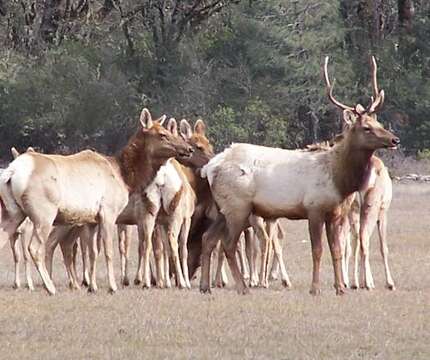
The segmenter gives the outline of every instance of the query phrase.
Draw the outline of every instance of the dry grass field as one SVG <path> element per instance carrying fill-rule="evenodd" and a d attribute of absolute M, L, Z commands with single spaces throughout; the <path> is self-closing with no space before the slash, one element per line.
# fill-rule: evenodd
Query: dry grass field
<path fill-rule="evenodd" d="M 196 280 L 191 291 L 169 290 L 143 290 L 134 286 L 121 290 L 113 296 L 108 294 L 103 257 L 99 261 L 99 293 L 91 296 L 84 291 L 72 293 L 66 286 L 64 267 L 56 253 L 55 280 L 59 291 L 57 296 L 49 297 L 41 287 L 39 277 L 35 275 L 37 290 L 33 293 L 23 290 L 12 290 L 13 267 L 10 249 L 6 246 L 0 252 L 0 359 L 105 359 L 110 358 L 189 359 L 242 358 L 307 359 L 430 359 L 430 185 L 396 184 L 393 204 L 389 216 L 389 242 L 392 270 L 398 290 L 390 292 L 384 288 L 384 279 L 377 238 L 373 237 L 371 262 L 377 288 L 373 291 L 349 291 L 346 296 L 336 297 L 332 286 L 333 278 L 329 252 L 325 246 L 323 273 L 323 294 L 316 298 L 308 294 L 311 276 L 311 254 L 305 222 L 285 222 L 287 233 L 285 251 L 288 269 L 294 287 L 286 291 L 276 282 L 268 289 L 254 289 L 249 296 L 238 296 L 229 283 L 227 289 L 215 290 L 211 296 L 200 295 Z M 137 268 L 134 243 L 131 270 Z M 116 253 L 117 281 L 119 277 L 118 257 Z"/>

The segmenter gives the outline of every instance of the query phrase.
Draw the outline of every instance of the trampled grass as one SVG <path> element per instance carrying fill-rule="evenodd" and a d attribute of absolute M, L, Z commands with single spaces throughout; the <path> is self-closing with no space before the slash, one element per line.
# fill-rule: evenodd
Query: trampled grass
<path fill-rule="evenodd" d="M 0 251 L 0 359 L 74 359 L 143 358 L 158 359 L 213 358 L 338 359 L 429 359 L 430 352 L 430 185 L 396 184 L 393 204 L 389 213 L 389 246 L 392 271 L 397 287 L 395 293 L 384 289 L 385 280 L 376 236 L 371 241 L 371 263 L 377 289 L 373 291 L 349 291 L 346 296 L 336 297 L 332 286 L 333 278 L 331 262 L 327 245 L 325 249 L 323 269 L 323 294 L 316 298 L 308 294 L 311 276 L 311 253 L 305 222 L 285 222 L 286 234 L 284 252 L 293 285 L 292 290 L 285 290 L 276 282 L 268 289 L 254 289 L 249 296 L 238 296 L 230 283 L 226 289 L 215 289 L 210 296 L 200 295 L 196 280 L 191 291 L 169 290 L 143 290 L 134 286 L 121 290 L 113 296 L 108 294 L 103 257 L 99 259 L 99 292 L 95 295 L 67 290 L 63 264 L 57 253 L 54 271 L 58 294 L 50 298 L 41 287 L 38 275 L 34 274 L 37 286 L 36 292 L 30 293 L 26 290 L 13 290 L 13 266 L 10 248 L 6 247 Z M 131 270 L 137 268 L 134 243 Z M 119 282 L 118 257 L 116 253 L 116 275 Z"/>

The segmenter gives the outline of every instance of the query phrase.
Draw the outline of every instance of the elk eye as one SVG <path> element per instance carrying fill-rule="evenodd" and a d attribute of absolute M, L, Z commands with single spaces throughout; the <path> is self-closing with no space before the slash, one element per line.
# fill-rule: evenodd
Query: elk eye
<path fill-rule="evenodd" d="M 196 145 L 196 148 L 199 150 L 203 151 L 203 146 L 201 145 Z"/>
<path fill-rule="evenodd" d="M 369 127 L 365 127 L 363 128 L 366 133 L 367 133 L 371 132 L 371 128 Z"/>

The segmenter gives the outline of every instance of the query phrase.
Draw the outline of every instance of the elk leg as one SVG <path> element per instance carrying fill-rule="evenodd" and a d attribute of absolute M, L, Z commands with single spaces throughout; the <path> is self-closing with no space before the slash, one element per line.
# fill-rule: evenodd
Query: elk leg
<path fill-rule="evenodd" d="M 146 213 L 143 218 L 142 217 L 140 223 L 138 226 L 139 240 L 142 245 L 142 256 L 143 278 L 143 286 L 147 288 L 151 288 L 151 276 L 149 263 L 150 261 L 150 256 L 152 252 L 152 240 L 155 224 L 155 216 L 149 213 Z M 162 273 L 157 273 L 158 277 Z M 157 269 L 161 272 L 161 269 Z"/>
<path fill-rule="evenodd" d="M 54 295 L 56 291 L 54 284 L 51 279 L 45 265 L 45 245 L 48 240 L 49 235 L 52 229 L 52 224 L 55 217 L 56 211 L 52 211 L 51 221 L 49 222 L 41 223 L 32 219 L 34 225 L 33 234 L 32 238 L 29 245 L 29 250 L 34 263 L 42 279 L 44 285 L 46 289 L 50 295 Z M 47 216 L 47 220 L 51 217 Z"/>
<path fill-rule="evenodd" d="M 335 282 L 334 286 L 336 290 L 336 295 L 341 295 L 345 293 L 344 283 L 342 269 L 342 258 L 341 241 L 343 226 L 343 218 L 337 217 L 326 221 L 326 229 L 327 237 L 329 244 L 333 265 Z"/>
<path fill-rule="evenodd" d="M 142 284 L 143 278 L 143 243 L 140 239 L 140 235 L 138 235 L 138 263 L 137 270 L 134 282 L 135 285 L 139 285 Z"/>
<path fill-rule="evenodd" d="M 243 277 L 247 282 L 250 278 L 250 273 L 246 259 L 245 250 L 245 242 L 243 232 L 242 233 L 239 239 L 238 248 L 237 250 L 240 264 L 240 268 L 243 275 Z"/>
<path fill-rule="evenodd" d="M 10 244 L 13 256 L 15 268 L 15 273 L 14 288 L 18 290 L 21 286 L 20 275 L 20 260 L 21 255 L 19 249 L 18 237 L 22 237 L 22 234 L 14 233 L 10 238 Z"/>
<path fill-rule="evenodd" d="M 226 227 L 224 216 L 218 213 L 216 220 L 212 223 L 207 231 L 203 234 L 202 238 L 201 273 L 200 288 L 200 292 L 205 293 L 210 293 L 210 276 L 211 256 L 212 252 L 220 238 L 225 232 L 225 225 Z"/>
<path fill-rule="evenodd" d="M 70 242 L 68 237 L 67 241 L 61 241 L 60 246 L 63 256 L 64 262 L 69 280 L 69 285 L 70 289 L 75 290 L 73 289 L 79 290 L 80 288 L 79 283 L 78 285 L 76 270 L 73 265 L 77 245 L 75 241 Z"/>
<path fill-rule="evenodd" d="M 128 225 L 117 225 L 118 237 L 118 243 L 120 256 L 121 266 L 121 282 L 123 286 L 129 286 L 128 271 L 129 251 L 130 235 L 130 231 Z"/>
<path fill-rule="evenodd" d="M 190 217 L 186 217 L 182 225 L 181 230 L 179 237 L 180 248 L 180 252 L 182 268 L 183 273 L 185 282 L 186 283 L 186 287 L 190 289 L 191 287 L 188 266 L 188 246 L 187 248 L 188 236 L 190 231 L 191 223 L 191 219 Z"/>
<path fill-rule="evenodd" d="M 32 232 L 29 231 L 25 229 L 21 235 L 21 243 L 24 262 L 25 271 L 27 284 L 29 290 L 32 291 L 34 290 L 34 286 L 32 278 L 31 263 L 30 265 L 29 261 L 31 258 L 31 256 L 28 249 L 28 244 L 29 244 L 31 240 Z"/>
<path fill-rule="evenodd" d="M 261 253 L 260 276 L 260 286 L 263 287 L 268 288 L 269 284 L 268 283 L 268 274 L 269 254 L 271 250 L 271 240 L 267 233 L 265 226 L 264 221 L 261 217 L 251 216 L 250 219 L 251 224 L 256 234 L 260 240 L 261 248 Z"/>
<path fill-rule="evenodd" d="M 110 214 L 104 214 L 104 215 L 100 224 L 101 235 L 103 240 L 104 250 L 107 269 L 107 273 L 109 285 L 109 292 L 114 294 L 117 290 L 117 287 L 114 274 L 113 263 L 113 241 L 112 237 L 115 230 L 115 217 L 112 218 Z"/>
<path fill-rule="evenodd" d="M 156 270 L 156 286 L 159 288 L 163 288 L 167 285 L 166 282 L 167 276 L 169 279 L 169 286 L 171 286 L 170 282 L 170 278 L 168 246 L 169 245 L 165 246 L 165 242 L 167 242 L 167 233 L 163 226 L 157 225 L 159 226 L 154 226 L 153 232 L 151 238 Z M 151 272 L 150 265 L 149 266 L 149 272 Z M 151 278 L 150 274 L 148 278 Z"/>
<path fill-rule="evenodd" d="M 267 224 L 269 228 L 269 235 L 272 239 L 274 251 L 275 254 L 273 264 L 276 260 L 279 265 L 281 273 L 281 278 L 283 286 L 288 288 L 291 287 L 291 282 L 288 275 L 283 258 L 282 245 L 281 247 L 280 241 L 278 237 L 275 233 L 275 229 L 278 223 L 271 221 L 270 220 Z M 273 269 L 273 265 L 272 264 L 272 269 Z"/>
<path fill-rule="evenodd" d="M 351 237 L 350 224 L 348 219 L 346 219 L 343 226 L 342 230 L 342 234 L 340 244 L 341 242 L 342 264 L 342 273 L 344 281 L 344 285 L 347 289 L 349 286 L 349 264 L 351 253 Z"/>
<path fill-rule="evenodd" d="M 250 216 L 251 209 L 244 204 L 238 208 L 243 209 L 239 212 L 225 214 L 227 232 L 225 237 L 222 238 L 222 242 L 225 253 L 231 272 L 236 284 L 236 289 L 239 294 L 245 294 L 249 292 L 249 288 L 245 282 L 238 266 L 236 254 L 239 239 L 242 232 L 247 226 L 248 220 Z"/>
<path fill-rule="evenodd" d="M 222 288 L 226 286 L 228 282 L 226 280 L 225 267 L 224 265 L 225 255 L 221 242 L 218 242 L 218 245 L 216 246 L 215 257 L 217 260 L 217 266 L 216 273 L 214 281 L 214 286 L 220 288 Z"/>
<path fill-rule="evenodd" d="M 384 265 L 386 280 L 386 287 L 390 290 L 395 290 L 395 285 L 391 273 L 388 262 L 388 257 L 387 234 L 387 220 L 386 209 L 381 209 L 379 216 L 378 223 L 377 221 L 378 228 L 378 232 L 380 243 L 380 249 Z"/>
<path fill-rule="evenodd" d="M 320 284 L 320 271 L 321 259 L 323 251 L 322 244 L 322 232 L 324 223 L 322 219 L 318 216 L 310 216 L 308 226 L 309 226 L 309 230 L 312 249 L 313 269 L 312 282 L 310 292 L 313 295 L 317 295 L 321 293 Z"/>
<path fill-rule="evenodd" d="M 259 280 L 258 277 L 258 273 L 256 269 L 257 249 L 257 240 L 251 227 L 244 230 L 245 244 L 245 249 L 250 271 L 250 281 L 249 283 L 250 287 L 254 287 L 258 285 Z"/>
<path fill-rule="evenodd" d="M 182 218 L 176 218 L 174 217 L 172 222 L 173 223 L 169 224 L 167 235 L 170 247 L 171 255 L 173 260 L 173 264 L 175 269 L 175 275 L 178 287 L 182 289 L 187 287 L 183 274 L 181 267 L 179 256 L 179 252 L 178 239 L 181 227 L 182 227 Z"/>
<path fill-rule="evenodd" d="M 97 258 L 99 254 L 98 239 L 100 235 L 100 231 L 96 231 L 98 230 L 96 226 L 90 226 L 89 229 L 89 235 L 87 239 L 88 245 L 90 265 L 90 281 L 88 289 L 89 292 L 96 292 L 98 288 L 97 289 L 96 276 L 96 270 Z"/>
<path fill-rule="evenodd" d="M 369 256 L 370 244 L 370 238 L 376 224 L 377 216 L 376 210 L 378 207 L 375 202 L 375 200 L 372 192 L 369 192 L 362 204 L 360 220 L 360 241 L 362 272 L 364 276 L 364 283 L 360 284 L 364 287 L 369 290 L 375 288 L 372 274 L 370 266 Z"/>
<path fill-rule="evenodd" d="M 88 226 L 84 226 L 84 229 L 81 234 L 79 240 L 80 247 L 81 251 L 82 261 L 82 286 L 88 287 L 90 282 L 89 273 L 88 269 L 89 269 L 87 254 L 89 243 L 89 231 Z"/>
<path fill-rule="evenodd" d="M 356 212 L 352 209 L 349 218 L 352 249 L 353 261 L 354 268 L 353 272 L 353 276 L 351 286 L 352 289 L 358 289 L 359 285 L 359 279 L 360 253 L 359 230 L 360 216 L 359 212 Z"/>

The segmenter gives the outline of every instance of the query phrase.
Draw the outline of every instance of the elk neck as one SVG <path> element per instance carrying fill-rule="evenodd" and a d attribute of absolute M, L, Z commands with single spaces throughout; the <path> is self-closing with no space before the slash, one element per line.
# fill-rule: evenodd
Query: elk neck
<path fill-rule="evenodd" d="M 120 167 L 122 176 L 130 191 L 134 191 L 139 187 L 147 187 L 156 175 L 161 166 L 165 164 L 168 158 L 159 157 L 154 156 L 153 152 L 149 150 L 147 145 L 143 136 L 138 136 L 137 134 L 132 137 L 128 143 L 120 152 L 116 157 Z"/>
<path fill-rule="evenodd" d="M 334 158 L 333 167 L 333 178 L 336 186 L 342 197 L 346 197 L 356 191 L 359 191 L 366 183 L 371 173 L 372 165 L 371 159 L 374 153 L 374 150 L 365 149 L 352 145 L 350 134 L 333 149 Z"/>

